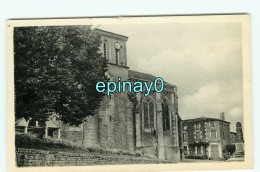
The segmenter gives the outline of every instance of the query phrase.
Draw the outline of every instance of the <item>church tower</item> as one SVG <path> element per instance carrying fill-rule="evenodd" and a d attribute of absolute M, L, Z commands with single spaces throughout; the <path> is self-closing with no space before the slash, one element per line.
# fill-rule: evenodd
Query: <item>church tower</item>
<path fill-rule="evenodd" d="M 97 31 L 101 36 L 102 46 L 101 44 L 101 49 L 104 56 L 108 62 L 108 64 L 118 65 L 119 66 L 123 67 L 127 67 L 127 61 L 126 44 L 128 37 L 121 35 L 98 29 Z"/>
<path fill-rule="evenodd" d="M 116 92 L 108 96 L 104 96 L 97 116 L 98 116 L 97 122 L 98 126 L 98 134 L 99 138 L 98 142 L 101 147 L 108 148 L 112 148 L 124 150 L 133 150 L 134 148 L 133 118 L 132 111 L 133 104 L 129 99 L 126 93 L 120 93 Z M 104 57 L 106 58 L 108 67 L 107 75 L 110 80 L 117 82 L 119 77 L 121 78 L 121 81 L 128 81 L 128 75 L 127 58 L 126 45 L 128 37 L 114 33 L 98 29 L 97 30 L 101 37 L 101 44 L 100 49 Z"/>

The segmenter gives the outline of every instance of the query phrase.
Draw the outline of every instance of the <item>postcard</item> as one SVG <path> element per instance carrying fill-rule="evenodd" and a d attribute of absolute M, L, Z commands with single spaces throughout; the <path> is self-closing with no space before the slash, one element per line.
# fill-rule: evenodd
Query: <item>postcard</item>
<path fill-rule="evenodd" d="M 8 47 L 8 163 L 9 171 L 104 171 L 161 171 L 246 169 L 253 168 L 252 125 L 251 66 L 250 49 L 250 14 L 220 14 L 216 15 L 156 16 L 95 17 L 58 19 L 11 19 L 7 21 Z"/>

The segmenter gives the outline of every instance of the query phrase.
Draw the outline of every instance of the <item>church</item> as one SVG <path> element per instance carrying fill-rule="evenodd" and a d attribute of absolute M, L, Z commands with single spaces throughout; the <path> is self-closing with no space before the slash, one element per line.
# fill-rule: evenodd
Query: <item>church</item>
<path fill-rule="evenodd" d="M 115 92 L 109 95 L 104 96 L 99 108 L 94 116 L 89 116 L 84 123 L 79 126 L 65 126 L 59 123 L 54 114 L 46 123 L 45 138 L 56 138 L 76 144 L 88 147 L 100 147 L 106 149 L 129 151 L 137 151 L 144 155 L 154 157 L 165 160 L 174 161 L 180 161 L 182 158 L 182 125 L 181 119 L 178 113 L 178 102 L 177 87 L 164 81 L 164 90 L 159 93 L 152 89 L 149 95 L 145 96 L 146 91 L 135 93 L 123 92 Z M 138 82 L 147 82 L 154 81 L 156 77 L 152 75 L 143 73 L 129 69 L 127 62 L 127 45 L 128 37 L 98 29 L 96 30 L 101 36 L 101 45 L 100 49 L 107 61 L 108 69 L 106 74 L 110 80 L 117 82 L 119 77 L 123 81 Z"/>
<path fill-rule="evenodd" d="M 105 148 L 111 149 L 111 148 L 134 151 L 140 151 L 145 155 L 154 156 L 161 159 L 180 161 L 181 157 L 182 144 L 181 131 L 181 120 L 178 113 L 178 105 L 177 86 L 165 82 L 165 87 L 163 92 L 161 93 L 152 90 L 149 96 L 144 96 L 145 90 L 141 93 L 135 93 L 132 97 L 132 102 L 128 93 L 114 93 L 109 96 L 105 96 L 101 104 L 101 106 L 95 117 L 89 117 L 88 122 L 83 127 L 84 132 L 83 136 L 83 144 L 95 144 Z M 121 80 L 134 82 L 139 81 L 143 82 L 148 81 L 153 81 L 156 77 L 152 75 L 130 70 L 127 64 L 127 45 L 128 37 L 98 29 L 97 31 L 101 36 L 101 50 L 108 63 L 108 68 L 107 75 L 111 81 L 117 81 L 119 76 Z M 88 123 L 95 124 L 94 129 Z"/>

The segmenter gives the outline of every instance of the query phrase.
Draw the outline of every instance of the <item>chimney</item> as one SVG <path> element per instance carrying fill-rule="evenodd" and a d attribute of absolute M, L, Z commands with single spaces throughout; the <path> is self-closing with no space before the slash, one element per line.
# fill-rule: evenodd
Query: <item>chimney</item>
<path fill-rule="evenodd" d="M 220 120 L 226 121 L 225 120 L 225 115 L 223 111 L 221 114 L 220 112 Z"/>

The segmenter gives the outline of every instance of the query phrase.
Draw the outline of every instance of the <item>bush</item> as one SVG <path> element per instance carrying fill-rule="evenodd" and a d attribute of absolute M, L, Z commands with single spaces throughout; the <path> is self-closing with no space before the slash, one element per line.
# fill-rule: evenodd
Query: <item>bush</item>
<path fill-rule="evenodd" d="M 235 145 L 226 145 L 226 149 L 230 154 L 231 155 L 234 153 L 236 148 L 235 149 Z"/>

